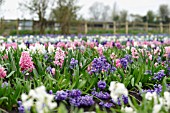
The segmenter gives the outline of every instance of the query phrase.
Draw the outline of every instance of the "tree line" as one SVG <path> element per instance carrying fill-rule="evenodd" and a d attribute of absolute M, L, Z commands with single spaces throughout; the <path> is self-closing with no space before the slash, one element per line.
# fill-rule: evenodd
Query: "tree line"
<path fill-rule="evenodd" d="M 69 34 L 69 29 L 72 21 L 78 21 L 85 20 L 82 16 L 80 17 L 79 18 L 77 13 L 80 9 L 82 7 L 77 5 L 78 0 L 25 0 L 20 3 L 19 4 L 21 8 L 21 9 L 24 13 L 26 9 L 27 10 L 33 15 L 33 14 L 37 16 L 39 21 L 40 31 L 40 33 L 44 33 L 46 21 L 50 20 L 57 21 L 59 24 L 61 28 L 61 33 L 64 34 Z M 98 2 L 96 2 L 90 6 L 89 11 L 89 15 L 90 17 L 88 21 L 112 21 L 121 22 L 132 21 L 139 22 L 158 23 L 160 22 L 165 23 L 169 23 L 170 21 L 170 10 L 167 4 L 163 4 L 159 6 L 158 11 L 159 12 L 154 12 L 151 10 L 148 11 L 145 16 L 143 16 L 136 14 L 128 14 L 128 11 L 124 9 L 119 11 L 116 2 L 114 3 L 112 8 L 108 5 L 103 5 L 105 4 Z M 2 6 L 5 1 L 6 0 L 0 0 L 0 6 Z M 48 11 L 48 14 L 50 11 L 50 14 L 48 18 L 46 16 Z M 131 20 L 128 18 L 131 17 Z"/>

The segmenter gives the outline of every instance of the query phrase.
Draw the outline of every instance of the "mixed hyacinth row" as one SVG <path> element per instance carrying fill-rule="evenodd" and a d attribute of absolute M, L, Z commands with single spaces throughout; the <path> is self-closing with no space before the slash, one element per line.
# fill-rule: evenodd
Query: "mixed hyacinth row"
<path fill-rule="evenodd" d="M 139 35 L 135 36 L 131 35 L 97 35 L 93 36 L 87 35 L 70 36 L 52 35 L 48 35 L 46 36 L 22 36 L 0 37 L 0 87 L 1 85 L 0 94 L 0 108 L 5 111 L 10 111 L 17 108 L 19 109 L 16 110 L 22 113 L 29 112 L 41 113 L 54 112 L 58 112 L 62 109 L 62 105 L 65 106 L 64 110 L 72 112 L 77 108 L 83 109 L 83 112 L 97 112 L 101 111 L 110 112 L 123 112 L 128 113 L 149 112 L 154 113 L 165 112 L 169 113 L 170 108 L 170 44 L 169 35 Z"/>

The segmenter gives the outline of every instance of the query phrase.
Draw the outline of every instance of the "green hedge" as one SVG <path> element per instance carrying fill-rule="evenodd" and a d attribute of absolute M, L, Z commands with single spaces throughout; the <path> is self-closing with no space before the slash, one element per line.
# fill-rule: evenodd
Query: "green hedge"
<path fill-rule="evenodd" d="M 87 34 L 92 34 L 90 35 L 97 34 L 113 34 L 113 30 L 89 30 Z M 34 31 L 28 30 L 20 30 L 18 33 L 20 35 L 36 35 L 40 34 L 40 31 L 38 30 Z M 0 30 L 0 35 L 5 35 L 3 34 L 8 35 L 17 35 L 17 31 L 18 30 L 4 31 Z M 146 34 L 146 32 L 143 30 L 129 30 L 129 32 L 127 33 L 132 34 Z M 61 31 L 56 31 L 46 30 L 44 34 L 61 34 Z M 147 33 L 149 34 L 158 34 L 161 32 L 154 30 L 152 30 L 151 32 L 151 30 Z M 119 34 L 125 34 L 125 30 L 117 30 L 116 33 Z M 70 34 L 80 34 L 76 31 L 71 31 Z M 84 34 L 82 31 L 81 34 Z"/>

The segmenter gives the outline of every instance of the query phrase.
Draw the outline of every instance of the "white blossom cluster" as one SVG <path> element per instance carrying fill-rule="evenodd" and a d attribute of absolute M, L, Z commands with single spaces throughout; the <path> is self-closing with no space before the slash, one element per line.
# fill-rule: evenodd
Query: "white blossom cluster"
<path fill-rule="evenodd" d="M 23 105 L 25 110 L 27 110 L 31 108 L 31 107 L 35 107 L 37 112 L 38 113 L 45 113 L 49 112 L 55 108 L 57 107 L 57 103 L 56 102 L 52 102 L 54 98 L 54 95 L 51 95 L 47 93 L 44 86 L 39 86 L 41 87 L 38 87 L 33 90 L 32 89 L 30 90 L 28 95 L 27 96 L 24 92 L 21 96 L 22 101 L 22 105 Z"/>
<path fill-rule="evenodd" d="M 122 95 L 127 96 L 128 96 L 128 91 L 124 84 L 122 83 L 120 83 L 116 81 L 112 81 L 110 84 L 110 85 L 109 89 L 111 93 L 110 94 L 111 98 L 116 102 L 117 102 L 119 97 L 122 97 Z"/>
<path fill-rule="evenodd" d="M 163 106 L 167 112 L 170 110 L 170 92 L 165 91 L 164 94 L 164 96 L 162 97 L 158 96 L 156 92 L 150 93 L 152 92 L 147 92 L 145 96 L 146 99 L 150 101 L 153 99 L 154 100 L 154 104 L 152 113 L 159 113 Z"/>

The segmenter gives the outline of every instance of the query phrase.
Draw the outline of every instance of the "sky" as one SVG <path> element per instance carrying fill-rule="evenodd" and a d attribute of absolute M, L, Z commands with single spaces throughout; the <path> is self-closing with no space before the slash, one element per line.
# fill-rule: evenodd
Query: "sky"
<path fill-rule="evenodd" d="M 78 6 L 79 4 L 82 8 L 79 10 L 78 14 L 83 16 L 86 20 L 87 19 L 90 17 L 89 7 L 95 3 L 96 1 L 99 2 L 103 3 L 105 5 L 109 5 L 111 9 L 112 8 L 114 3 L 116 2 L 118 9 L 119 10 L 120 10 L 124 9 L 128 11 L 128 14 L 135 14 L 146 15 L 147 11 L 149 10 L 153 10 L 154 12 L 158 12 L 159 5 L 162 4 L 168 4 L 170 9 L 170 0 L 78 0 Z M 36 17 L 27 12 L 23 10 L 21 10 L 19 4 L 17 4 L 21 1 L 25 1 L 23 0 L 5 0 L 5 2 L 2 7 L 1 9 L 0 18 L 3 17 L 6 19 L 11 19 L 22 18 L 31 19 Z M 49 15 L 49 10 L 48 13 Z"/>

